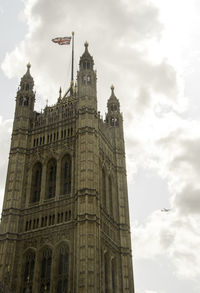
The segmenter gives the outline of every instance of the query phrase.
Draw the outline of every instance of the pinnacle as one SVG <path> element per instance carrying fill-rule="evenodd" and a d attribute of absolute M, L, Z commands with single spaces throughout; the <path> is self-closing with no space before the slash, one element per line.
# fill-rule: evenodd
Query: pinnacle
<path fill-rule="evenodd" d="M 87 41 L 84 43 L 85 49 L 87 49 L 89 45 L 89 43 Z"/>

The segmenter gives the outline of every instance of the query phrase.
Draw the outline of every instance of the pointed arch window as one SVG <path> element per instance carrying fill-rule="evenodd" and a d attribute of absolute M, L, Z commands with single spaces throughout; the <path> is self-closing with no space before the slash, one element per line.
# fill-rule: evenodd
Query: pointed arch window
<path fill-rule="evenodd" d="M 33 168 L 32 176 L 32 180 L 31 197 L 31 202 L 38 202 L 40 200 L 41 184 L 42 169 L 42 165 L 39 161 L 38 164 L 37 162 Z"/>
<path fill-rule="evenodd" d="M 62 177 L 61 185 L 62 183 L 61 190 L 62 194 L 70 194 L 71 190 L 71 167 L 72 163 L 71 161 L 71 157 L 70 155 L 66 155 L 62 160 L 62 167 L 61 171 Z"/>
<path fill-rule="evenodd" d="M 48 162 L 47 167 L 47 182 L 46 187 L 47 185 L 46 194 L 46 198 L 49 199 L 55 197 L 56 187 L 56 176 L 57 164 L 55 159 L 52 159 Z"/>
<path fill-rule="evenodd" d="M 110 175 L 108 179 L 109 189 L 109 199 L 110 213 L 111 217 L 113 214 L 113 202 L 112 195 L 113 197 L 112 183 L 112 179 Z"/>
<path fill-rule="evenodd" d="M 34 272 L 35 262 L 35 252 L 33 251 L 28 251 L 25 255 L 24 275 L 23 278 L 23 293 L 28 292 L 32 293 L 33 283 Z"/>
<path fill-rule="evenodd" d="M 112 284 L 111 282 L 112 288 L 112 292 L 115 293 L 116 291 L 116 262 L 114 258 L 113 258 L 111 262 L 111 270 Z"/>
<path fill-rule="evenodd" d="M 23 96 L 20 96 L 19 101 L 19 105 L 22 105 L 23 103 Z"/>
<path fill-rule="evenodd" d="M 52 256 L 52 252 L 50 248 L 46 248 L 43 252 L 42 254 L 41 269 L 40 287 L 40 293 L 49 293 L 50 291 L 51 272 Z"/>
<path fill-rule="evenodd" d="M 29 97 L 25 96 L 24 99 L 24 106 L 28 106 L 29 104 Z"/>
<path fill-rule="evenodd" d="M 104 255 L 104 275 L 105 289 L 105 293 L 108 293 L 109 291 L 109 283 L 108 268 L 108 255 L 106 252 Z"/>
<path fill-rule="evenodd" d="M 68 247 L 65 245 L 64 245 L 59 248 L 57 267 L 57 293 L 68 293 L 69 281 L 69 256 Z"/>
<path fill-rule="evenodd" d="M 102 204 L 105 209 L 106 209 L 106 176 L 105 171 L 106 170 L 102 169 Z"/>

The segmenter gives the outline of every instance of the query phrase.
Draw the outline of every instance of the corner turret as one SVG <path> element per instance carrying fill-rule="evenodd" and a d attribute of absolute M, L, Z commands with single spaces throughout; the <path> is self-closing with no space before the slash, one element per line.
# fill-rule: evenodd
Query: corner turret
<path fill-rule="evenodd" d="M 84 104 L 86 107 L 97 109 L 97 99 L 96 94 L 97 96 L 96 89 L 96 73 L 93 68 L 94 66 L 94 61 L 88 50 L 88 44 L 89 43 L 85 42 L 85 51 L 81 57 L 80 58 L 79 66 L 79 70 L 77 74 L 78 92 L 80 106 L 81 108 Z"/>
<path fill-rule="evenodd" d="M 22 114 L 24 108 L 32 111 L 34 110 L 35 94 L 33 91 L 34 83 L 33 77 L 31 76 L 30 72 L 30 68 L 31 66 L 29 62 L 27 65 L 27 71 L 21 79 L 20 86 L 17 93 L 16 102 L 16 111 L 18 108 L 17 114 Z"/>
<path fill-rule="evenodd" d="M 111 95 L 109 99 L 108 98 L 107 106 L 108 112 L 106 116 L 106 123 L 110 125 L 111 126 L 119 126 L 120 121 L 122 121 L 122 117 L 120 113 L 120 105 L 119 101 L 115 95 L 114 91 L 114 87 L 112 84 L 111 89 Z"/>
<path fill-rule="evenodd" d="M 35 94 L 33 90 L 34 85 L 34 81 L 33 78 L 30 73 L 30 68 L 31 66 L 29 62 L 27 65 L 27 70 L 23 77 L 21 78 L 20 85 L 18 89 L 16 99 L 15 118 L 14 125 L 14 129 L 21 127 L 24 128 L 25 126 L 26 130 L 30 125 L 30 120 L 31 120 L 33 116 L 35 99 Z"/>

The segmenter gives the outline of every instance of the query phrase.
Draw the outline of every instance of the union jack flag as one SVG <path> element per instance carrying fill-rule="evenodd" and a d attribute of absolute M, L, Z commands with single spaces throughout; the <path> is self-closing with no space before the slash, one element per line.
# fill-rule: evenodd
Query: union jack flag
<path fill-rule="evenodd" d="M 69 45 L 71 41 L 71 37 L 59 37 L 52 39 L 52 42 L 57 43 L 60 45 Z"/>

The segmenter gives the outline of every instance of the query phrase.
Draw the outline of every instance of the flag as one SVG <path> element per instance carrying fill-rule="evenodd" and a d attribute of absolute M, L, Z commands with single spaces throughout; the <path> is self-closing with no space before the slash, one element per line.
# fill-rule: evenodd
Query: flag
<path fill-rule="evenodd" d="M 55 43 L 58 43 L 60 45 L 69 45 L 71 41 L 71 37 L 58 37 L 51 40 Z"/>

